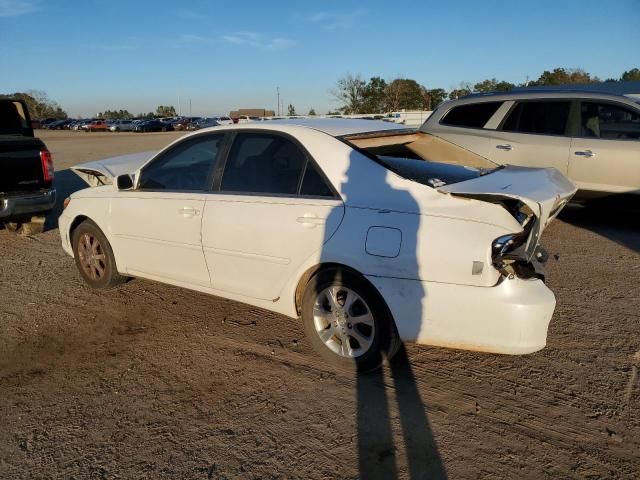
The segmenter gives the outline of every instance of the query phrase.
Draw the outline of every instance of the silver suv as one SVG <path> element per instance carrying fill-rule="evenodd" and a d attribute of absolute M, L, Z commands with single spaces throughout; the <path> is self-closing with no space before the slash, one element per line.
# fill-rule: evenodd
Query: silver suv
<path fill-rule="evenodd" d="M 422 131 L 444 138 L 462 147 L 477 153 L 499 164 L 520 165 L 530 167 L 555 167 L 576 184 L 579 190 L 577 197 L 587 199 L 614 193 L 629 193 L 640 195 L 640 99 L 620 95 L 573 91 L 516 91 L 502 94 L 478 94 L 442 104 L 421 127 Z"/>

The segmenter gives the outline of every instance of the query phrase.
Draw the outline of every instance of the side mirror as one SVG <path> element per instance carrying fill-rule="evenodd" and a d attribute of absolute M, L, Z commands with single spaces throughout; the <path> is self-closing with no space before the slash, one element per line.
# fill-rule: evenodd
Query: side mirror
<path fill-rule="evenodd" d="M 116 185 L 118 190 L 129 190 L 133 188 L 133 179 L 131 175 L 127 174 L 123 174 L 116 177 Z"/>

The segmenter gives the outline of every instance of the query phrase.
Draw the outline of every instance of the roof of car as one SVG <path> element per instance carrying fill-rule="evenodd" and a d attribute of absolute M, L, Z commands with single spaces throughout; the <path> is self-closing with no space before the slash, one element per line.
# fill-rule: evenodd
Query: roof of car
<path fill-rule="evenodd" d="M 558 89 L 516 89 L 506 92 L 499 92 L 477 93 L 462 97 L 455 101 L 463 103 L 465 101 L 474 102 L 485 99 L 496 101 L 511 100 L 519 98 L 583 98 L 606 99 L 614 99 L 634 102 L 638 102 L 638 97 L 633 94 L 622 94 L 615 92 L 608 92 L 604 91 L 572 89 L 556 88 Z"/>
<path fill-rule="evenodd" d="M 264 122 L 244 124 L 243 127 L 247 128 L 271 125 L 284 125 L 305 127 L 314 129 L 335 137 L 362 134 L 372 132 L 394 130 L 409 130 L 407 126 L 390 122 L 370 120 L 335 118 L 302 118 L 298 119 L 287 119 L 269 120 Z"/>

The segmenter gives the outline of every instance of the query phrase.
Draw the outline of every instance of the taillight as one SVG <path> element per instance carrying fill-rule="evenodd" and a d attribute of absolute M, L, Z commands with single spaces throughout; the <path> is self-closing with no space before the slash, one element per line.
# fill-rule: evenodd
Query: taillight
<path fill-rule="evenodd" d="M 53 160 L 51 152 L 48 149 L 44 148 L 40 150 L 41 167 L 42 165 L 43 176 L 45 183 L 49 183 L 53 182 L 54 176 L 54 169 Z"/>

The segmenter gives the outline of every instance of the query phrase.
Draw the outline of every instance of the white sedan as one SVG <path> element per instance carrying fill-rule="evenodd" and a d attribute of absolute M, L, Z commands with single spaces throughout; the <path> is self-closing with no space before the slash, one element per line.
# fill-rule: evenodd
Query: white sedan
<path fill-rule="evenodd" d="M 555 307 L 554 294 L 544 285 L 542 265 L 546 255 L 538 243 L 543 229 L 575 193 L 575 187 L 555 169 L 533 169 L 495 165 L 477 155 L 431 135 L 386 122 L 338 119 L 306 119 L 214 127 L 180 138 L 156 154 L 144 153 L 91 162 L 73 168 L 91 187 L 72 194 L 59 220 L 63 249 L 74 257 L 81 275 L 91 287 L 110 287 L 130 277 L 141 277 L 228 298 L 301 319 L 312 344 L 328 360 L 338 366 L 372 369 L 394 354 L 402 341 L 498 353 L 525 354 L 545 347 L 548 326 Z"/>

